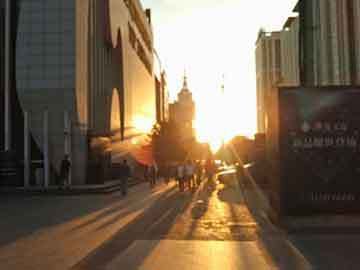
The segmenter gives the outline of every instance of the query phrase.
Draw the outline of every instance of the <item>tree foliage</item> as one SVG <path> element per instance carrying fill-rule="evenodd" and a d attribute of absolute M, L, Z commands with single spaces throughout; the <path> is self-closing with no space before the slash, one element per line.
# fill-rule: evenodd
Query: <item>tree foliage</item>
<path fill-rule="evenodd" d="M 153 151 L 153 155 L 157 163 L 160 165 L 179 162 L 183 162 L 188 159 L 194 160 L 199 159 L 205 159 L 211 154 L 209 148 L 209 144 L 202 144 L 197 142 L 195 138 L 190 138 L 184 139 L 182 135 L 179 132 L 179 127 L 173 122 L 163 122 L 154 126 L 152 131 L 151 138 L 151 142 Z"/>
<path fill-rule="evenodd" d="M 186 159 L 186 153 L 185 146 L 178 132 L 178 129 L 175 123 L 171 122 L 161 122 L 163 123 L 156 124 L 153 128 L 151 136 L 151 141 L 153 152 L 154 157 L 157 163 L 161 164 L 182 161 Z"/>

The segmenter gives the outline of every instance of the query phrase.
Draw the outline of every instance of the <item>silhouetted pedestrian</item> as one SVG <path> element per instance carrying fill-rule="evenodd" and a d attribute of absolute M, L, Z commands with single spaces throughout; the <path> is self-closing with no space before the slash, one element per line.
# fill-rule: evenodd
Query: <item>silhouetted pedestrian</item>
<path fill-rule="evenodd" d="M 179 163 L 177 167 L 176 177 L 178 181 L 179 185 L 179 187 L 180 191 L 184 191 L 185 173 L 184 171 L 185 169 L 183 164 Z"/>
<path fill-rule="evenodd" d="M 128 164 L 127 165 L 127 160 L 124 160 L 122 165 L 121 168 L 121 189 L 123 196 L 125 196 L 127 195 L 128 185 L 128 181 L 131 176 L 131 170 Z"/>
<path fill-rule="evenodd" d="M 201 183 L 203 175 L 203 167 L 201 161 L 198 161 L 196 164 L 196 183 L 198 187 Z"/>
<path fill-rule="evenodd" d="M 64 155 L 64 157 L 61 162 L 60 169 L 60 177 L 62 182 L 62 186 L 64 187 L 69 186 L 69 174 L 71 166 L 71 161 L 70 163 L 69 157 L 68 155 Z"/>
<path fill-rule="evenodd" d="M 185 177 L 188 188 L 190 190 L 192 189 L 194 185 L 193 186 L 194 173 L 195 171 L 194 166 L 190 160 L 186 163 L 185 168 Z"/>

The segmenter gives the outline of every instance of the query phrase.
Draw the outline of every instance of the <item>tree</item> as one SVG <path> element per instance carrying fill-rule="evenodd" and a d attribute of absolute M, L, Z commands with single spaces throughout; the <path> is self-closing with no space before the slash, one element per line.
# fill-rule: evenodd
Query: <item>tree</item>
<path fill-rule="evenodd" d="M 180 137 L 178 133 L 178 129 L 175 123 L 171 122 L 162 122 L 154 126 L 151 135 L 151 141 L 153 152 L 154 157 L 157 163 L 161 165 L 168 163 L 185 161 L 187 154 L 185 146 Z"/>

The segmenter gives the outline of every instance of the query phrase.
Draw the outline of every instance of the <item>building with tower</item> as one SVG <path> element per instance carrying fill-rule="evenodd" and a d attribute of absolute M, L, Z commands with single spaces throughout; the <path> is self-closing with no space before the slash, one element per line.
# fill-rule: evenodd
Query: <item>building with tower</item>
<path fill-rule="evenodd" d="M 178 94 L 178 99 L 172 104 L 170 104 L 169 113 L 170 121 L 174 122 L 179 128 L 179 135 L 185 139 L 191 139 L 195 137 L 195 132 L 193 126 L 193 122 L 195 118 L 195 104 L 193 100 L 191 91 L 189 90 L 187 81 L 187 77 L 188 76 L 184 75 L 183 82 L 183 86 L 181 90 Z"/>

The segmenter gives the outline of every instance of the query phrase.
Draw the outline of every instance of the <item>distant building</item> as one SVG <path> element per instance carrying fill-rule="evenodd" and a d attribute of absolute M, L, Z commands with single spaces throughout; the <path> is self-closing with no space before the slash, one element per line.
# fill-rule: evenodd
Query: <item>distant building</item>
<path fill-rule="evenodd" d="M 48 144 L 50 164 L 52 176 L 50 184 L 54 184 L 60 161 L 65 153 L 69 152 L 73 164 L 72 177 L 72 184 L 87 184 L 94 175 L 91 168 L 100 168 L 104 171 L 110 167 L 112 157 L 120 158 L 134 143 L 136 138 L 144 136 L 144 126 L 149 127 L 155 122 L 156 108 L 153 66 L 153 35 L 149 9 L 145 12 L 139 0 L 113 1 L 85 1 L 63 0 L 59 1 L 41 0 L 11 0 L 12 10 L 12 40 L 13 44 L 11 89 L 12 99 L 17 98 L 13 105 L 20 117 L 13 119 L 13 129 L 22 137 L 13 139 L 13 146 L 22 157 L 23 127 L 23 111 L 29 112 L 30 130 L 33 144 L 30 148 L 39 150 L 40 155 L 31 157 L 40 160 L 44 151 L 44 126 L 46 111 L 48 120 Z M 99 182 L 104 181 L 105 177 L 101 172 L 95 180 Z M 0 0 L 0 13 L 2 17 L 5 0 Z M 3 57 L 1 57 L 0 70 L 2 75 Z M 3 87 L 0 87 L 0 102 L 2 98 Z M 4 125 L 1 118 L 1 134 Z M 4 31 L 0 29 L 0 40 Z M 3 27 L 3 17 L 0 26 Z"/>
<path fill-rule="evenodd" d="M 310 0 L 300 0 L 296 6 L 294 11 L 299 12 L 300 34 L 300 71 L 302 84 L 307 86 L 360 85 L 360 5 L 359 0 L 320 0 L 316 1 Z"/>
<path fill-rule="evenodd" d="M 187 78 L 188 77 L 184 76 L 183 86 L 181 90 L 178 95 L 178 100 L 172 104 L 171 103 L 169 109 L 170 115 L 170 120 L 177 124 L 179 128 L 179 135 L 185 139 L 191 139 L 195 137 L 195 134 L 193 126 L 193 122 L 195 118 L 195 104 L 192 97 L 192 94 L 188 87 L 187 82 Z"/>
<path fill-rule="evenodd" d="M 277 85 L 281 78 L 281 49 L 280 32 L 267 32 L 260 30 L 256 44 L 256 73 L 257 95 L 257 106 L 258 132 L 263 134 L 266 130 L 266 101 L 270 93 L 271 89 Z"/>
<path fill-rule="evenodd" d="M 280 84 L 288 86 L 300 86 L 299 49 L 299 17 L 289 17 L 284 25 L 282 30 L 280 34 L 281 45 L 281 75 Z"/>

